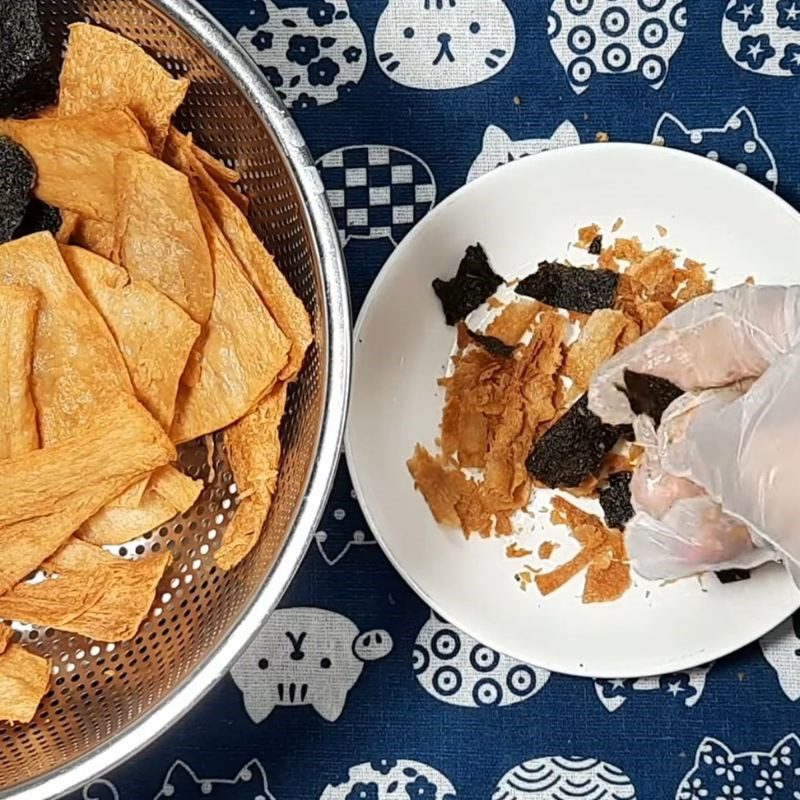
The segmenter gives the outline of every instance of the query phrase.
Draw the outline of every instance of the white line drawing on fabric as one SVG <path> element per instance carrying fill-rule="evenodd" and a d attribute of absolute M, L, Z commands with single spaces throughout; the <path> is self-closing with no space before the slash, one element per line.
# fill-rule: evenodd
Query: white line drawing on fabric
<path fill-rule="evenodd" d="M 800 698 L 800 639 L 796 632 L 793 619 L 789 618 L 759 641 L 762 652 L 767 662 L 775 671 L 781 688 L 788 699 L 795 702 Z"/>
<path fill-rule="evenodd" d="M 393 145 L 367 144 L 342 147 L 331 151 L 320 157 L 316 163 L 327 191 L 327 195 L 336 220 L 343 247 L 352 239 L 378 240 L 387 238 L 396 246 L 411 229 L 435 205 L 437 194 L 436 181 L 430 167 L 414 153 Z"/>
<path fill-rule="evenodd" d="M 484 133 L 481 151 L 472 164 L 467 179 L 467 183 L 506 163 L 553 149 L 580 144 L 580 136 L 576 128 L 569 120 L 565 120 L 555 130 L 551 136 L 544 138 L 531 138 L 513 141 L 502 128 L 492 124 L 487 127 Z"/>
<path fill-rule="evenodd" d="M 778 168 L 772 150 L 760 134 L 755 117 L 747 106 L 742 106 L 733 113 L 724 125 L 717 127 L 688 128 L 675 114 L 667 112 L 662 115 L 656 124 L 653 135 L 653 143 L 679 148 L 699 154 L 728 165 L 776 190 L 779 178 Z"/>
<path fill-rule="evenodd" d="M 682 43 L 688 22 L 686 0 L 618 0 L 613 4 L 590 0 L 552 0 L 548 20 L 548 33 L 552 50 L 565 71 L 573 91 L 577 94 L 584 92 L 597 74 L 616 75 L 639 73 L 652 89 L 660 89 L 667 77 L 671 60 Z"/>
<path fill-rule="evenodd" d="M 711 800 L 715 798 L 768 798 L 772 800 L 798 800 L 800 784 L 800 738 L 793 732 L 777 742 L 770 752 L 754 751 L 734 753 L 727 745 L 715 738 L 709 736 L 703 740 L 697 750 L 693 766 L 682 780 L 676 792 L 675 800 Z"/>
<path fill-rule="evenodd" d="M 333 722 L 342 714 L 348 694 L 359 678 L 365 663 L 385 658 L 393 648 L 392 638 L 387 631 L 378 629 L 360 633 L 358 627 L 349 619 L 341 614 L 320 608 L 296 607 L 276 610 L 232 669 L 231 674 L 243 696 L 246 712 L 256 724 L 268 717 L 277 706 L 312 706 L 326 721 Z"/>
<path fill-rule="evenodd" d="M 119 800 L 119 795 L 115 785 L 106 779 L 98 779 L 83 787 L 82 794 L 83 800 Z"/>
<path fill-rule="evenodd" d="M 280 97 L 293 109 L 305 109 L 333 102 L 350 92 L 360 81 L 363 76 L 368 58 L 365 40 L 360 28 L 351 15 L 347 0 L 306 1 L 305 5 L 280 8 L 271 0 L 251 1 L 250 19 L 237 33 L 237 40 L 260 67 Z"/>
<path fill-rule="evenodd" d="M 482 82 L 501 72 L 510 61 L 516 45 L 516 32 L 513 18 L 504 0 L 390 0 L 377 23 L 374 41 L 375 54 L 382 70 L 392 80 L 406 87 L 427 90 L 441 90 L 461 88 Z"/>
<path fill-rule="evenodd" d="M 331 567 L 336 566 L 340 561 L 346 557 L 351 548 L 366 546 L 376 546 L 378 542 L 373 538 L 369 538 L 366 532 L 362 530 L 356 530 L 352 534 L 350 539 L 336 552 L 335 547 L 332 548 L 329 543 L 329 534 L 325 531 L 317 531 L 314 537 L 314 541 L 318 551 L 326 564 Z M 330 553 L 336 553 L 332 556 Z"/>
<path fill-rule="evenodd" d="M 335 785 L 328 785 L 319 800 L 401 800 L 401 798 L 418 798 L 422 800 L 456 800 L 456 792 L 451 782 L 439 771 L 425 764 L 416 761 L 404 759 L 393 760 L 383 759 L 376 762 L 359 764 L 348 770 L 348 778 L 345 782 Z"/>
<path fill-rule="evenodd" d="M 413 648 L 412 665 L 416 679 L 428 694 L 445 704 L 475 708 L 491 706 L 500 707 L 512 705 L 531 698 L 543 689 L 550 677 L 549 671 L 523 663 L 494 651 L 448 623 L 431 610 L 430 616 L 419 632 Z"/>
<path fill-rule="evenodd" d="M 491 800 L 565 800 L 569 798 L 580 798 L 584 800 L 636 800 L 636 791 L 629 777 L 616 766 L 596 759 L 576 757 L 546 757 L 527 761 L 513 768 L 501 778 Z"/>
<path fill-rule="evenodd" d="M 721 35 L 726 54 L 742 69 L 763 75 L 777 77 L 800 77 L 800 0 L 772 0 L 766 4 L 761 0 L 729 0 L 722 17 Z"/>
<path fill-rule="evenodd" d="M 612 713 L 616 711 L 636 693 L 643 692 L 659 692 L 683 703 L 685 707 L 692 708 L 700 701 L 703 695 L 708 674 L 713 667 L 713 663 L 686 672 L 629 680 L 596 680 L 594 685 L 596 695 L 606 710 Z"/>

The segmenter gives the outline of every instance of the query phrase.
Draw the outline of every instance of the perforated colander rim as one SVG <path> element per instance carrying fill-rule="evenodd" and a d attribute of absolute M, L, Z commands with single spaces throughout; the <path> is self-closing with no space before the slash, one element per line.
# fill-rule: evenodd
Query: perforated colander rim
<path fill-rule="evenodd" d="M 346 274 L 337 229 L 314 162 L 295 123 L 259 69 L 221 25 L 194 0 L 145 0 L 146 4 L 167 18 L 218 64 L 269 132 L 302 200 L 303 222 L 310 234 L 323 302 L 319 310 L 319 329 L 325 332 L 327 341 L 319 342 L 324 398 L 320 420 L 316 456 L 308 474 L 306 490 L 267 580 L 231 625 L 227 636 L 219 647 L 210 653 L 166 697 L 106 742 L 64 766 L 44 773 L 32 780 L 0 792 L 0 799 L 33 800 L 62 796 L 91 781 L 142 750 L 195 705 L 226 674 L 236 658 L 249 643 L 283 595 L 300 564 L 320 520 L 333 480 L 341 451 L 349 394 L 352 330 Z"/>

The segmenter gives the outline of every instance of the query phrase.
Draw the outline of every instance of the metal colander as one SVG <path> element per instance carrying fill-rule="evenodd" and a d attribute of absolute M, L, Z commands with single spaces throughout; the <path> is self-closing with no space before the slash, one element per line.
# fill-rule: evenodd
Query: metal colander
<path fill-rule="evenodd" d="M 324 506 L 339 455 L 346 407 L 350 360 L 350 320 L 345 278 L 337 234 L 316 169 L 295 126 L 259 71 L 215 21 L 192 0 L 39 0 L 43 21 L 53 46 L 62 47 L 70 23 L 83 20 L 100 24 L 142 45 L 175 75 L 188 76 L 193 84 L 176 122 L 181 129 L 193 131 L 198 143 L 241 171 L 243 189 L 252 200 L 251 220 L 312 316 L 316 341 L 292 390 L 282 430 L 284 453 L 277 495 L 264 534 L 252 555 L 228 575 L 214 566 L 213 553 L 236 506 L 237 490 L 218 434 L 212 471 L 205 447 L 194 443 L 181 449 L 181 465 L 190 476 L 204 478 L 208 485 L 193 508 L 168 525 L 116 550 L 127 558 L 167 548 L 175 558 L 160 587 L 152 611 L 133 641 L 111 646 L 49 629 L 21 630 L 21 641 L 32 650 L 52 658 L 56 671 L 50 691 L 31 725 L 0 728 L 0 798 L 50 798 L 69 791 L 103 773 L 144 746 L 191 707 L 229 667 L 278 602 L 301 559 Z"/>

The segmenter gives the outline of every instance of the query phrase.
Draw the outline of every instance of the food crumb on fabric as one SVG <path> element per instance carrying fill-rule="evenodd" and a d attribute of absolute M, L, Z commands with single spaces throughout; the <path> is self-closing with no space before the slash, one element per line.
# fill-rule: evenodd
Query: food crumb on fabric
<path fill-rule="evenodd" d="M 595 137 L 595 141 L 599 143 L 604 143 L 610 141 L 610 137 L 608 133 L 604 131 L 598 131 Z"/>

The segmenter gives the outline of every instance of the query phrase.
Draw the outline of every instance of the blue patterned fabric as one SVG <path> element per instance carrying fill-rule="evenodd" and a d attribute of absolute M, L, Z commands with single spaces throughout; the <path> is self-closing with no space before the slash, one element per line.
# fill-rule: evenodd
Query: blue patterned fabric
<path fill-rule="evenodd" d="M 368 529 L 342 464 L 328 510 L 298 577 L 279 610 L 230 675 L 193 711 L 144 753 L 84 791 L 85 797 L 311 800 L 555 800 L 577 798 L 798 800 L 800 796 L 800 628 L 790 622 L 738 654 L 689 673 L 637 680 L 597 681 L 564 677 L 499 656 L 432 614 L 390 567 Z M 800 202 L 800 0 L 348 0 L 206 0 L 207 7 L 236 35 L 292 109 L 325 178 L 345 249 L 356 312 L 387 256 L 417 220 L 459 186 L 504 162 L 606 134 L 613 140 L 652 141 L 701 153 L 749 174 L 796 205 Z"/>

